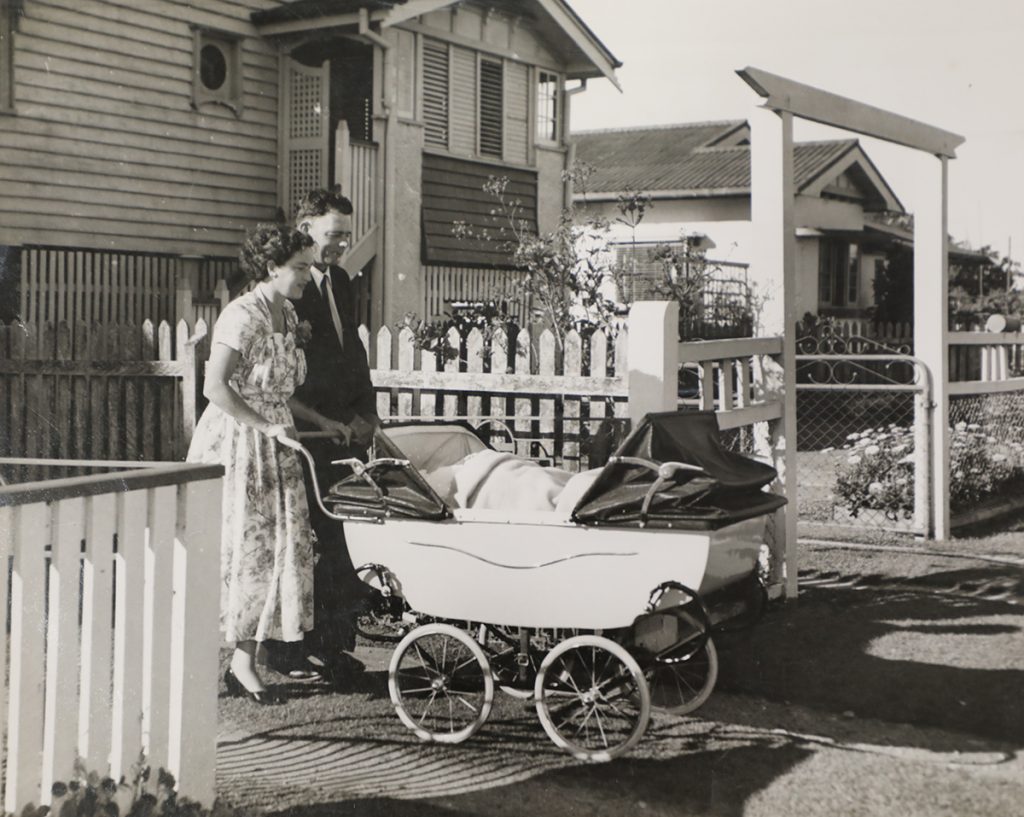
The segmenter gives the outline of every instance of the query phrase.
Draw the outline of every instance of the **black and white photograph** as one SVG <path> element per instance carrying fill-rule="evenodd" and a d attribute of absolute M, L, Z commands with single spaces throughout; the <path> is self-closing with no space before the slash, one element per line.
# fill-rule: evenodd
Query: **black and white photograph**
<path fill-rule="evenodd" d="M 0 563 L 0 816 L 41 817 L 1017 817 L 1024 814 L 1024 100 L 1018 79 L 1024 4 L 1003 0 L 247 0 L 0 0 Z"/>

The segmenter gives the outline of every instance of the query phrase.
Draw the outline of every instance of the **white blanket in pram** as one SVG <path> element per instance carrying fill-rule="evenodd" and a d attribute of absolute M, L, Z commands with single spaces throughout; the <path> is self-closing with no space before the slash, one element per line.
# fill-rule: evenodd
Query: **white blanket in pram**
<path fill-rule="evenodd" d="M 487 449 L 468 456 L 453 470 L 455 503 L 458 507 L 479 509 L 531 511 L 536 510 L 554 510 L 559 496 L 574 474 L 562 469 L 542 466 L 533 461 L 521 458 L 509 452 L 500 452 Z"/>

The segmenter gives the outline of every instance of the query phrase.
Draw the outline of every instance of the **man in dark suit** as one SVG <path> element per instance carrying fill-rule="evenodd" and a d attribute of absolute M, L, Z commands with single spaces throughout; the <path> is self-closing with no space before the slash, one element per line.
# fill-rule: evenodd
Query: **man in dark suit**
<path fill-rule="evenodd" d="M 357 331 L 354 291 L 349 274 L 340 265 L 351 242 L 352 204 L 337 188 L 312 190 L 300 202 L 296 217 L 296 227 L 312 237 L 317 246 L 313 277 L 295 306 L 300 323 L 309 322 L 312 335 L 303 347 L 308 369 L 305 381 L 296 391 L 296 397 L 308 406 L 348 429 L 348 439 L 308 439 L 304 442 L 317 464 L 317 479 L 323 493 L 343 475 L 330 461 L 350 457 L 366 459 L 367 449 L 379 420 L 367 357 Z M 323 515 L 313 497 L 313 484 L 306 475 L 312 524 L 317 540 L 318 559 L 314 575 L 315 627 L 307 639 L 305 658 L 292 652 L 286 667 L 295 676 L 310 675 L 322 666 L 339 681 L 362 669 L 361 663 L 346 653 L 354 648 L 354 618 L 366 592 L 347 553 L 342 524 Z M 299 431 L 317 429 L 298 422 Z M 284 661 L 273 661 L 279 668 Z"/>

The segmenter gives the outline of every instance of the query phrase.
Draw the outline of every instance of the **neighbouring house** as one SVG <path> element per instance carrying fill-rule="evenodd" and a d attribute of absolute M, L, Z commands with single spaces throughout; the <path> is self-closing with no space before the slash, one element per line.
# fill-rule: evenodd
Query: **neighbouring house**
<path fill-rule="evenodd" d="M 217 282 L 233 275 L 235 251 L 245 229 L 259 221 L 291 216 L 296 200 L 311 187 L 339 182 L 357 208 L 349 269 L 360 271 L 362 317 L 371 327 L 392 324 L 408 311 L 431 314 L 442 302 L 469 297 L 508 268 L 508 258 L 492 244 L 453 237 L 453 222 L 482 223 L 492 205 L 481 188 L 489 176 L 507 176 L 531 226 L 552 229 L 569 195 L 561 176 L 567 163 L 569 97 L 591 78 L 613 78 L 619 63 L 564 0 L 292 0 L 194 0 L 188 3 L 158 0 L 137 5 L 109 0 L 0 0 L 0 316 L 36 320 L 136 321 L 180 318 L 193 306 L 175 297 L 184 280 L 197 300 L 210 299 Z"/>
<path fill-rule="evenodd" d="M 598 213 L 612 220 L 612 240 L 617 242 L 620 256 L 631 262 L 655 244 L 681 242 L 681 236 L 727 270 L 727 277 L 736 278 L 737 271 L 756 264 L 750 218 L 750 128 L 745 121 L 727 121 L 572 133 L 576 159 L 594 167 L 584 189 L 574 190 L 575 205 L 581 213 Z M 799 312 L 842 317 L 865 317 L 873 303 L 873 279 L 893 241 L 904 239 L 903 233 L 890 226 L 891 214 L 904 214 L 900 201 L 856 139 L 796 143 L 794 147 L 795 199 Z M 651 195 L 652 204 L 635 230 L 616 221 L 618 197 L 639 190 Z M 651 268 L 638 258 L 640 274 L 653 275 Z"/>

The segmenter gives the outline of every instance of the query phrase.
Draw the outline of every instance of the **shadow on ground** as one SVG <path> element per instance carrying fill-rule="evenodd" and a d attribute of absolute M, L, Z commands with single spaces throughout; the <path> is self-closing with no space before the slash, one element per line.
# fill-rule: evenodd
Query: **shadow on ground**
<path fill-rule="evenodd" d="M 742 817 L 748 798 L 786 773 L 811 753 L 791 745 L 771 748 L 757 747 L 710 751 L 664 760 L 621 758 L 612 764 L 575 765 L 548 772 L 505 788 L 502 796 L 491 789 L 426 800 L 375 799 L 342 801 L 295 807 L 272 813 L 277 817 L 335 817 L 339 815 L 358 815 L 362 817 L 449 817 L 453 815 L 524 815 L 566 814 L 599 817 L 640 813 L 661 817 L 696 814 L 720 817 Z"/>
<path fill-rule="evenodd" d="M 814 588 L 801 592 L 798 602 L 772 611 L 752 632 L 722 640 L 719 690 L 753 695 L 771 701 L 808 707 L 848 719 L 870 719 L 962 733 L 1019 746 L 1024 738 L 1024 709 L 1019 703 L 1024 684 L 1024 610 L 1013 587 L 1020 591 L 1022 570 L 1000 566 L 935 573 L 901 587 Z M 948 751 L 955 749 L 945 738 L 921 735 L 921 748 Z M 995 587 L 1004 591 L 1001 599 L 985 598 L 986 590 Z"/>

